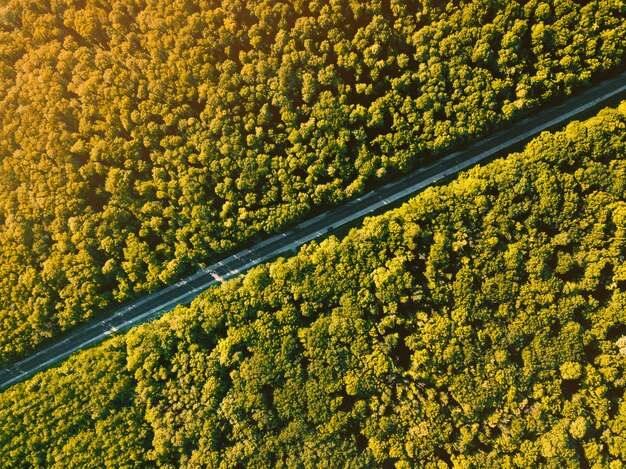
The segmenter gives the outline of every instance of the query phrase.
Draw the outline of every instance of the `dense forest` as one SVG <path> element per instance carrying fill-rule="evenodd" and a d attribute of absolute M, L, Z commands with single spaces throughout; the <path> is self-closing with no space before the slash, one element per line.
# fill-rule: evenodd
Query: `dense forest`
<path fill-rule="evenodd" d="M 15 359 L 46 339 L 90 317 L 98 309 L 154 289 L 247 240 L 270 233 L 320 207 L 331 205 L 363 191 L 368 184 L 407 170 L 540 105 L 566 95 L 621 64 L 626 46 L 626 6 L 619 0 L 584 2 L 569 0 L 348 1 L 254 0 L 5 0 L 0 10 L 0 364 Z"/>
<path fill-rule="evenodd" d="M 248 275 L 207 291 L 192 304 L 87 351 L 0 394 L 0 466 L 77 467 L 89 466 L 234 467 L 448 467 L 621 467 L 626 458 L 626 206 L 626 102 L 587 121 L 571 123 L 562 133 L 540 135 L 521 153 L 472 170 L 446 186 L 430 188 L 397 210 L 369 219 L 340 242 L 335 236 L 306 246 L 294 257 L 254 268 Z"/>

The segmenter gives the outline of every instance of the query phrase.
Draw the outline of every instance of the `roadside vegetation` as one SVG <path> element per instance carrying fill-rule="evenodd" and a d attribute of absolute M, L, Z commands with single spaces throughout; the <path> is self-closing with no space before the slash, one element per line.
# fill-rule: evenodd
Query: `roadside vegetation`
<path fill-rule="evenodd" d="M 618 0 L 588 2 L 475 0 L 458 2 L 353 1 L 128 0 L 107 2 L 70 0 L 6 0 L 0 10 L 0 364 L 24 355 L 43 341 L 81 322 L 103 307 L 155 289 L 242 243 L 296 221 L 317 207 L 328 206 L 362 192 L 368 183 L 401 173 L 464 142 L 480 136 L 543 103 L 560 99 L 622 63 L 626 41 L 626 6 Z"/>
<path fill-rule="evenodd" d="M 626 169 L 626 105 L 571 124 L 562 132 L 538 136 L 523 152 L 471 170 L 446 186 L 430 188 L 398 209 L 370 219 L 341 240 L 334 237 L 305 246 L 296 256 L 254 268 L 248 275 L 203 293 L 193 304 L 75 356 L 62 364 L 0 394 L 0 466 L 25 466 L 296 467 L 439 467 L 445 463 L 466 467 L 619 467 L 626 458 Z"/>

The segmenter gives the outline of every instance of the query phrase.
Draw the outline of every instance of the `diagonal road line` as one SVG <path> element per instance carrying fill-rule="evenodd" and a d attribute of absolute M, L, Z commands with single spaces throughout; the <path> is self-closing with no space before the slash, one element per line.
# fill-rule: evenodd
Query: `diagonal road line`
<path fill-rule="evenodd" d="M 556 105 L 543 110 L 463 149 L 452 153 L 427 166 L 421 167 L 406 175 L 311 218 L 281 233 L 259 242 L 209 266 L 184 279 L 111 312 L 108 317 L 78 327 L 63 338 L 50 343 L 34 354 L 0 371 L 0 391 L 24 379 L 63 360 L 73 353 L 97 344 L 114 333 L 121 333 L 137 325 L 158 317 L 179 304 L 188 304 L 203 291 L 212 286 L 244 273 L 257 264 L 290 254 L 309 241 L 323 237 L 331 230 L 344 227 L 365 217 L 397 205 L 431 185 L 520 145 L 545 130 L 551 130 L 626 94 L 626 72 L 624 72 Z"/>

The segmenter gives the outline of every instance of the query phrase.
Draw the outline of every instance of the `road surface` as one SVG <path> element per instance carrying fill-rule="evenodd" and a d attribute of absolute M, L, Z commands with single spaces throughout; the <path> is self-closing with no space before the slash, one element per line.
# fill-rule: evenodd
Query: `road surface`
<path fill-rule="evenodd" d="M 1 390 L 59 362 L 75 352 L 97 344 L 112 334 L 123 332 L 139 324 L 156 318 L 180 304 L 188 304 L 203 291 L 210 287 L 242 274 L 256 265 L 296 251 L 302 245 L 312 240 L 322 237 L 329 231 L 344 227 L 389 206 L 395 206 L 431 185 L 522 144 L 543 131 L 558 128 L 566 123 L 626 94 L 626 71 L 617 76 L 601 83 L 574 97 L 569 98 L 559 105 L 550 107 L 464 149 L 450 154 L 427 166 L 418 169 L 409 174 L 340 205 L 241 251 L 206 268 L 183 280 L 113 311 L 104 319 L 80 326 L 68 334 L 25 359 L 0 371 L 0 386 Z"/>

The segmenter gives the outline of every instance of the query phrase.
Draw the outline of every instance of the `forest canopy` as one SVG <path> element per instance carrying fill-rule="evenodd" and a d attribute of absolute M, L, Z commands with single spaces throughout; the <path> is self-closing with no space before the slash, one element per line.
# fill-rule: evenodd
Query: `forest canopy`
<path fill-rule="evenodd" d="M 168 0 L 6 0 L 0 8 L 0 363 L 17 358 L 48 338 L 79 323 L 106 306 L 155 289 L 248 240 L 277 230 L 313 210 L 361 193 L 368 184 L 409 169 L 546 102 L 561 98 L 622 63 L 626 43 L 626 6 L 619 0 L 580 2 L 569 0 L 382 1 Z"/>
<path fill-rule="evenodd" d="M 296 256 L 253 268 L 246 276 L 208 290 L 190 305 L 85 352 L 0 394 L 0 466 L 5 467 L 31 466 L 288 467 L 518 467 L 621 467 L 626 457 L 626 174 L 626 102 L 587 121 L 572 123 L 559 134 L 543 133 L 522 152 L 469 171 L 447 186 L 430 188 L 400 208 L 369 220 L 342 240 L 333 237 L 304 246 Z"/>

